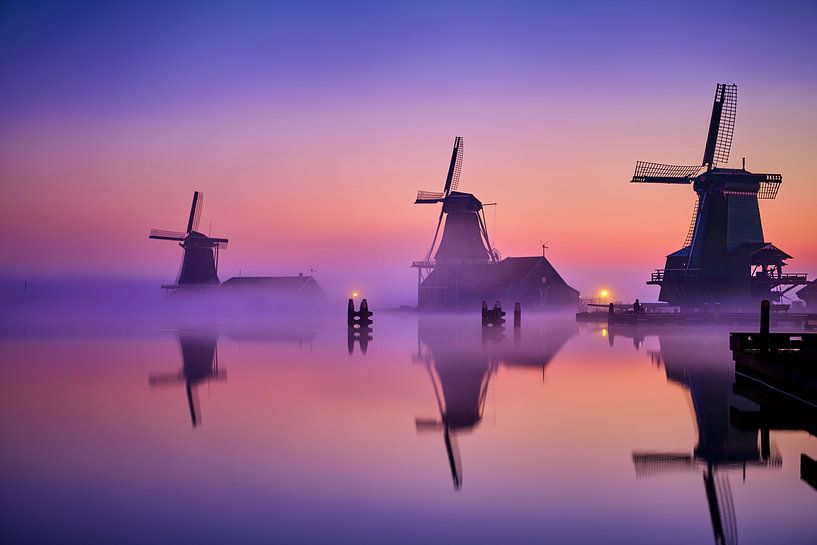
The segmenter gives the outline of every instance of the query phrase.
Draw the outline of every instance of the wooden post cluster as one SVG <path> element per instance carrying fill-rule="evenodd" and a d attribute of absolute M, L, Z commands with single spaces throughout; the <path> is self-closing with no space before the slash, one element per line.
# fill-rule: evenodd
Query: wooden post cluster
<path fill-rule="evenodd" d="M 504 317 L 506 313 L 502 310 L 500 302 L 496 301 L 492 309 L 488 309 L 487 302 L 483 301 L 482 304 L 482 327 L 501 327 L 504 325 L 505 321 Z"/>
<path fill-rule="evenodd" d="M 347 322 L 348 327 L 353 328 L 369 327 L 373 322 L 371 318 L 374 314 L 368 310 L 368 306 L 367 299 L 362 299 L 359 310 L 355 312 L 355 307 L 353 299 L 348 299 Z"/>
<path fill-rule="evenodd" d="M 347 324 L 348 328 L 347 335 L 347 348 L 350 355 L 354 352 L 354 346 L 356 342 L 359 344 L 361 353 L 366 354 L 369 342 L 373 339 L 371 326 L 373 322 L 371 318 L 373 313 L 368 310 L 368 303 L 366 299 L 361 300 L 360 309 L 356 312 L 353 299 L 349 299 L 348 303 L 347 318 Z"/>

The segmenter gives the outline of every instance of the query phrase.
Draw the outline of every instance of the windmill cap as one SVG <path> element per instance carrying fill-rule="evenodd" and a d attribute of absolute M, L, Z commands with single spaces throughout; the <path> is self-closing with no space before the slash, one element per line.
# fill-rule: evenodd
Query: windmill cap
<path fill-rule="evenodd" d="M 444 200 L 443 210 L 447 213 L 453 213 L 476 212 L 480 211 L 483 206 L 481 202 L 473 194 L 454 191 L 449 194 Z"/>

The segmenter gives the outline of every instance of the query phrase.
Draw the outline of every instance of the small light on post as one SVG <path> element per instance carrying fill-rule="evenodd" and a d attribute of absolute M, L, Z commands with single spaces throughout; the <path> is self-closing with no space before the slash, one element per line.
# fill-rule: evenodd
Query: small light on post
<path fill-rule="evenodd" d="M 353 299 L 354 298 L 356 298 L 360 295 L 359 294 L 357 291 L 353 291 L 351 295 Z"/>

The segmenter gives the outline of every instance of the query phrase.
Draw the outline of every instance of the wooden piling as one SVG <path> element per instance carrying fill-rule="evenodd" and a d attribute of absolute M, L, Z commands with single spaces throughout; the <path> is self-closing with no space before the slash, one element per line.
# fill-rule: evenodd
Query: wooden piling
<path fill-rule="evenodd" d="M 506 313 L 502 311 L 501 305 L 500 301 L 496 301 L 492 309 L 487 309 L 487 304 L 483 300 L 482 319 L 482 325 L 484 328 L 493 327 L 497 328 L 503 326 L 505 321 L 504 317 Z"/>
<path fill-rule="evenodd" d="M 361 300 L 360 310 L 356 311 L 355 310 L 353 299 L 349 299 L 347 310 L 347 324 L 349 328 L 360 327 L 369 327 L 372 323 L 371 317 L 374 313 L 368 310 L 368 303 L 366 299 Z"/>
<path fill-rule="evenodd" d="M 770 332 L 770 300 L 761 300 L 760 327 L 760 334 L 764 335 L 768 335 Z"/>
<path fill-rule="evenodd" d="M 521 325 L 521 306 L 519 302 L 516 302 L 514 306 L 514 327 L 518 329 Z"/>

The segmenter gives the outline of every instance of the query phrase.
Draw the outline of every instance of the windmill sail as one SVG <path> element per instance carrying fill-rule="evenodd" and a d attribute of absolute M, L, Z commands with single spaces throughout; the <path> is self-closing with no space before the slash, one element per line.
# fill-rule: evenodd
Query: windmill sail
<path fill-rule="evenodd" d="M 444 193 L 446 196 L 452 191 L 456 191 L 458 185 L 462 167 L 463 153 L 463 138 L 459 136 L 455 137 L 455 141 L 450 164 L 444 188 Z"/>
<path fill-rule="evenodd" d="M 693 241 L 694 237 L 695 228 L 697 223 L 698 216 L 700 203 L 700 198 L 696 198 L 694 205 L 691 223 L 690 224 L 689 229 L 685 238 L 683 247 L 687 247 L 691 245 Z"/>
<path fill-rule="evenodd" d="M 735 125 L 737 100 L 737 84 L 718 84 L 717 86 L 702 164 L 713 167 L 717 164 L 728 162 Z"/>
<path fill-rule="evenodd" d="M 186 232 L 190 233 L 194 231 L 198 231 L 199 222 L 203 205 L 203 193 L 196 191 L 194 194 Z"/>
<path fill-rule="evenodd" d="M 150 239 L 170 240 L 177 241 L 182 241 L 186 238 L 186 233 L 177 231 L 166 230 L 158 229 L 151 229 L 149 236 Z"/>
<path fill-rule="evenodd" d="M 445 196 L 444 192 L 435 192 L 419 190 L 414 204 L 435 204 L 442 201 Z"/>
<path fill-rule="evenodd" d="M 697 165 L 692 166 L 682 165 L 675 165 L 656 163 L 641 161 L 637 161 L 634 173 L 631 183 L 655 183 L 678 184 L 688 184 L 693 182 L 700 171 L 701 167 Z"/>

